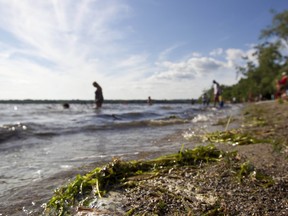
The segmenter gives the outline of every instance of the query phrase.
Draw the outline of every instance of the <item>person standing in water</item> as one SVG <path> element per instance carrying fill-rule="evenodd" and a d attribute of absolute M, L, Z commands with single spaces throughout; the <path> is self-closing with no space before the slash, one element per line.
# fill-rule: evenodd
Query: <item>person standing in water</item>
<path fill-rule="evenodd" d="M 220 102 L 220 99 L 222 99 L 221 96 L 221 90 L 220 85 L 217 81 L 213 80 L 214 97 L 214 106 L 215 108 L 216 104 Z"/>
<path fill-rule="evenodd" d="M 152 105 L 153 102 L 152 101 L 151 97 L 149 95 L 147 102 L 148 105 Z"/>
<path fill-rule="evenodd" d="M 95 99 L 96 109 L 101 108 L 102 106 L 102 104 L 104 100 L 102 89 L 100 85 L 96 82 L 94 80 L 93 85 L 96 89 L 95 94 Z"/>

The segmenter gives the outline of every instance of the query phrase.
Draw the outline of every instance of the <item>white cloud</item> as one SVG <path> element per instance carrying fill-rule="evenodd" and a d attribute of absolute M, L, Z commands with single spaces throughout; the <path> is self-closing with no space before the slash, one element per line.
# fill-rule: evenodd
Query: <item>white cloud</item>
<path fill-rule="evenodd" d="M 138 54 L 130 56 L 127 58 L 122 60 L 120 59 L 118 63 L 119 64 L 115 66 L 117 67 L 122 68 L 133 68 L 137 66 L 146 62 L 147 60 L 147 55 L 136 55 Z"/>
<path fill-rule="evenodd" d="M 240 64 L 241 62 L 242 60 L 243 62 L 243 57 L 245 56 L 245 52 L 239 49 L 227 49 L 225 52 L 228 66 L 232 67 L 236 67 L 235 66 Z"/>
<path fill-rule="evenodd" d="M 91 98 L 87 93 L 93 91 L 90 85 L 94 79 L 98 79 L 104 82 L 109 78 L 104 74 L 109 74 L 111 65 L 106 63 L 108 58 L 113 55 L 126 49 L 126 48 L 117 42 L 125 38 L 126 28 L 121 29 L 115 25 L 120 21 L 128 16 L 131 9 L 120 1 L 101 1 L 93 0 L 71 1 L 63 0 L 41 1 L 24 0 L 20 1 L 10 1 L 0 0 L 0 36 L 6 40 L 0 43 L 0 60 L 1 76 L 6 77 L 0 88 L 1 92 L 5 92 L 2 98 L 53 98 L 57 99 L 62 98 Z M 17 83 L 17 89 L 24 89 L 20 94 L 13 94 L 15 85 L 10 83 Z M 132 58 L 130 63 L 135 64 L 141 60 L 136 58 Z M 40 89 L 40 85 L 42 93 L 36 94 L 35 89 Z M 127 60 L 125 64 L 130 64 Z M 54 89 L 57 85 L 57 91 Z"/>
<path fill-rule="evenodd" d="M 200 77 L 206 74 L 213 73 L 218 70 L 225 65 L 223 63 L 214 59 L 206 57 L 201 57 L 197 58 L 193 57 L 187 60 L 176 62 L 167 61 L 163 62 L 159 62 L 158 64 L 160 72 L 159 72 L 152 77 L 152 79 L 163 79 L 172 80 L 177 79 L 175 80 L 188 79 L 194 79 L 198 77 Z"/>
<path fill-rule="evenodd" d="M 288 56 L 288 45 L 287 41 L 282 39 L 281 42 L 281 47 L 280 51 L 282 54 L 283 55 Z"/>
<path fill-rule="evenodd" d="M 192 57 L 201 57 L 202 55 L 200 54 L 202 53 L 194 52 L 192 53 Z"/>
<path fill-rule="evenodd" d="M 257 64 L 257 58 L 254 54 L 256 50 L 252 47 L 251 46 L 248 50 L 234 49 L 230 48 L 225 51 L 226 55 L 227 65 L 232 68 L 236 68 L 234 67 L 239 66 L 246 64 L 247 60 L 250 61 L 255 62 L 253 63 Z"/>
<path fill-rule="evenodd" d="M 231 61 L 241 59 L 245 54 L 245 52 L 239 49 L 227 49 L 226 52 L 227 60 Z"/>
<path fill-rule="evenodd" d="M 183 95 L 186 95 L 186 98 L 192 97 L 196 97 L 200 95 L 204 89 L 209 89 L 212 84 L 212 80 L 216 79 L 220 84 L 230 85 L 237 82 L 237 76 L 235 67 L 244 63 L 243 56 L 250 55 L 253 51 L 253 49 L 244 50 L 236 49 L 229 49 L 225 50 L 220 48 L 217 53 L 223 55 L 224 59 L 220 60 L 210 57 L 206 57 L 202 54 L 197 57 L 183 58 L 183 60 L 175 61 L 171 60 L 162 61 L 158 61 L 154 69 L 155 73 L 148 79 L 149 86 L 154 95 L 159 97 L 163 97 L 169 88 L 171 93 L 169 96 L 173 98 L 183 98 Z M 164 92 L 158 92 L 157 89 L 164 89 Z M 214 49 L 209 55 L 215 51 Z"/>
<path fill-rule="evenodd" d="M 222 55 L 224 51 L 223 50 L 222 48 L 218 48 L 213 50 L 208 54 L 212 56 L 217 56 Z"/>

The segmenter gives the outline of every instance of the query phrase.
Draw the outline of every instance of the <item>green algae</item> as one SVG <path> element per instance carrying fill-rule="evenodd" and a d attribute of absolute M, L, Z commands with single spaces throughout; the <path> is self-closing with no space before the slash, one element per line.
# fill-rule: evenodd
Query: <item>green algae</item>
<path fill-rule="evenodd" d="M 258 106 L 247 106 L 244 111 L 245 119 L 245 124 L 248 130 L 252 127 L 255 135 L 267 138 L 268 136 L 270 140 L 265 140 L 269 143 L 273 145 L 274 151 L 279 152 L 286 149 L 288 145 L 287 133 L 283 132 L 283 126 L 285 129 L 285 123 L 284 123 L 287 118 L 287 113 L 283 112 L 284 111 L 279 112 L 276 105 L 275 108 L 275 112 L 278 112 L 273 114 L 274 110 L 269 109 L 269 106 L 263 104 Z M 284 105 L 279 105 L 280 107 Z"/>
<path fill-rule="evenodd" d="M 210 133 L 208 133 L 202 136 L 203 141 L 208 141 L 212 143 L 226 143 L 234 145 L 243 145 L 254 144 L 259 143 L 268 142 L 268 140 L 260 139 L 256 138 L 252 136 L 247 133 L 243 133 L 238 130 L 233 129 L 235 130 L 223 131 L 218 131 Z"/>
<path fill-rule="evenodd" d="M 140 190 L 145 191 L 147 186 L 143 185 L 140 181 L 158 177 L 169 171 L 178 167 L 193 166 L 197 167 L 204 162 L 213 162 L 221 160 L 227 164 L 227 169 L 232 170 L 233 175 L 242 183 L 248 184 L 252 183 L 264 187 L 270 187 L 274 182 L 272 178 L 256 169 L 250 162 L 238 163 L 237 152 L 223 152 L 215 148 L 214 144 L 206 146 L 200 146 L 193 149 L 184 149 L 184 145 L 178 153 L 166 155 L 149 161 L 135 161 L 125 162 L 118 159 L 114 159 L 109 163 L 102 167 L 96 168 L 85 175 L 77 175 L 75 179 L 67 185 L 56 190 L 53 196 L 46 206 L 45 215 L 73 215 L 76 211 L 77 207 L 86 207 L 93 209 L 92 203 L 99 198 L 103 196 L 110 190 L 116 189 L 140 187 Z M 167 205 L 165 197 L 168 199 L 173 199 L 185 206 L 186 213 L 193 211 L 186 202 L 190 203 L 194 202 L 191 198 L 184 195 L 178 194 L 178 192 L 168 191 L 165 187 L 149 185 L 153 192 L 152 196 L 157 200 L 153 209 L 153 214 L 162 215 L 166 212 Z M 207 210 L 205 215 L 222 215 L 222 209 L 215 203 Z M 127 211 L 125 215 L 133 215 L 139 208 L 134 206 Z M 230 166 L 226 163 L 230 161 Z"/>
<path fill-rule="evenodd" d="M 245 161 L 247 162 L 242 163 L 238 169 L 237 174 L 238 179 L 242 182 L 246 179 L 248 178 L 256 183 L 261 186 L 266 188 L 274 184 L 274 181 L 272 177 L 268 175 L 265 174 L 259 170 L 257 170 L 249 161 Z"/>
<path fill-rule="evenodd" d="M 249 162 L 244 162 L 246 163 L 241 164 L 238 172 L 238 177 L 241 182 L 245 177 L 248 177 L 251 173 L 252 175 L 255 170 L 254 166 Z"/>
<path fill-rule="evenodd" d="M 182 146 L 181 150 L 175 154 L 166 155 L 150 161 L 137 161 L 125 162 L 118 159 L 114 159 L 109 163 L 102 167 L 98 167 L 84 176 L 77 175 L 74 181 L 70 182 L 69 184 L 58 189 L 54 193 L 54 195 L 46 205 L 45 212 L 46 215 L 71 215 L 73 211 L 73 208 L 81 203 L 83 205 L 89 205 L 89 197 L 101 197 L 107 193 L 107 191 L 125 184 L 129 178 L 140 174 L 149 173 L 149 175 L 157 175 L 157 172 L 162 169 L 166 169 L 177 166 L 196 165 L 200 163 L 218 161 L 224 153 L 216 148 L 212 145 L 208 145 L 206 146 L 200 146 L 193 149 L 186 149 Z M 164 203 L 158 207 L 160 208 L 164 205 Z"/>
<path fill-rule="evenodd" d="M 249 106 L 245 108 L 244 114 L 245 118 L 244 121 L 246 126 L 251 127 L 261 127 L 269 125 L 269 123 L 266 118 L 269 113 L 262 107 L 253 106 Z"/>
<path fill-rule="evenodd" d="M 134 211 L 135 213 L 136 208 L 131 208 L 130 210 L 126 212 L 125 216 L 129 216 L 133 215 Z"/>
<path fill-rule="evenodd" d="M 204 214 L 202 215 L 205 216 L 223 216 L 226 214 L 222 211 L 224 210 L 222 209 L 220 204 L 218 203 L 217 202 L 214 206 L 214 208 L 213 208 Z"/>
<path fill-rule="evenodd" d="M 268 124 L 266 120 L 262 117 L 258 117 L 260 116 L 256 117 L 253 117 L 247 121 L 251 122 L 250 123 L 250 126 L 257 127 L 262 127 L 267 125 Z"/>
<path fill-rule="evenodd" d="M 285 137 L 279 137 L 281 138 L 274 139 L 272 142 L 273 146 L 273 150 L 276 152 L 280 153 L 288 147 L 288 139 L 287 137 L 283 138 Z"/>

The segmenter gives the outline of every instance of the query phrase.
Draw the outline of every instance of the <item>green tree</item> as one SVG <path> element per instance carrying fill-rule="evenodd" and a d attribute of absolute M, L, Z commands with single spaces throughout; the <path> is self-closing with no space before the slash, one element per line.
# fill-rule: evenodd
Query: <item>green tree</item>
<path fill-rule="evenodd" d="M 256 60 L 252 62 L 248 57 L 244 57 L 247 63 L 243 66 L 238 66 L 236 69 L 238 75 L 241 74 L 241 78 L 238 83 L 232 86 L 222 86 L 223 92 L 223 96 L 225 100 L 230 100 L 234 97 L 236 97 L 238 101 L 246 101 L 253 97 L 258 97 L 260 94 L 268 99 L 275 91 L 276 83 L 279 77 L 284 70 L 288 72 L 288 57 L 283 55 L 283 47 L 286 49 L 288 42 L 288 10 L 286 10 L 281 13 L 272 12 L 274 15 L 271 25 L 261 31 L 260 38 L 263 42 L 255 47 L 255 53 L 253 54 Z M 211 95 L 212 89 L 205 91 Z"/>
<path fill-rule="evenodd" d="M 263 30 L 262 31 L 260 37 L 260 38 L 265 39 L 273 37 L 275 37 L 279 39 L 282 39 L 286 41 L 287 44 L 288 42 L 288 10 L 286 10 L 281 13 L 278 13 L 277 15 L 276 11 L 272 11 L 272 12 L 274 15 L 272 22 L 272 24 Z"/>
<path fill-rule="evenodd" d="M 283 42 L 288 44 L 288 10 L 278 14 L 274 13 L 274 17 L 271 25 L 269 26 L 261 32 L 260 38 L 267 40 L 260 44 L 255 47 L 256 52 L 254 54 L 256 61 L 254 62 L 250 61 L 246 56 L 246 65 L 237 68 L 237 73 L 241 74 L 243 78 L 237 83 L 239 84 L 234 85 L 231 91 L 239 97 L 250 97 L 257 96 L 261 94 L 265 97 L 269 97 L 275 90 L 275 85 L 278 78 L 282 71 L 288 66 L 287 57 L 282 55 L 281 50 L 283 46 Z M 273 37 L 273 42 L 269 42 L 269 38 Z"/>
<path fill-rule="evenodd" d="M 270 25 L 262 31 L 260 35 L 260 39 L 267 39 L 265 40 L 272 38 L 277 41 L 274 43 L 276 43 L 281 46 L 282 44 L 282 48 L 287 49 L 288 41 L 288 10 L 284 10 L 284 11 L 280 13 L 276 13 L 276 11 L 271 11 L 274 15 L 271 25 Z M 287 56 L 283 56 L 282 62 L 279 62 L 280 65 L 282 70 L 287 70 L 288 68 L 288 58 Z"/>

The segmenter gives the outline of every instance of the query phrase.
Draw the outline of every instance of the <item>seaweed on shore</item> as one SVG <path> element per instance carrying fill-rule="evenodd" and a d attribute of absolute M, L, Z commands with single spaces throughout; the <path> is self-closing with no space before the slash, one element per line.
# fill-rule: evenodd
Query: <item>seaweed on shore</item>
<path fill-rule="evenodd" d="M 145 173 L 156 175 L 159 170 L 168 169 L 172 167 L 191 165 L 196 165 L 200 163 L 218 161 L 223 155 L 225 153 L 217 149 L 212 145 L 205 146 L 200 146 L 193 149 L 186 149 L 182 148 L 178 153 L 168 155 L 149 161 L 139 161 L 125 162 L 118 159 L 114 159 L 108 164 L 100 168 L 98 167 L 84 176 L 78 175 L 75 180 L 71 182 L 67 185 L 55 190 L 54 195 L 46 205 L 45 210 L 45 215 L 70 215 L 73 211 L 73 207 L 80 204 L 84 206 L 89 205 L 89 200 L 86 198 L 90 196 L 102 197 L 108 191 L 124 183 L 130 177 Z"/>
<path fill-rule="evenodd" d="M 234 145 L 243 145 L 254 144 L 258 143 L 269 142 L 268 140 L 259 139 L 254 137 L 247 133 L 243 133 L 239 130 L 230 130 L 228 131 L 218 131 L 210 133 L 208 133 L 202 136 L 202 138 L 204 141 L 208 141 L 212 143 L 226 143 Z"/>
<path fill-rule="evenodd" d="M 270 142 L 273 146 L 275 151 L 280 152 L 287 151 L 288 142 L 287 135 L 287 129 L 288 125 L 286 120 L 288 116 L 288 113 L 284 111 L 287 110 L 286 104 L 277 105 L 277 104 L 270 104 L 270 106 L 263 104 L 256 106 L 250 106 L 252 105 L 246 107 L 244 112 L 245 118 L 245 122 L 246 130 L 253 130 L 254 134 L 266 139 L 270 139 Z M 272 105 L 274 108 L 268 108 Z"/>
<path fill-rule="evenodd" d="M 274 182 L 273 178 L 267 175 L 259 170 L 255 170 L 257 169 L 248 161 L 247 161 L 243 163 L 238 168 L 237 176 L 241 183 L 245 178 L 249 178 L 263 187 L 268 187 L 274 184 Z"/>
<path fill-rule="evenodd" d="M 218 186 L 228 182 L 240 188 L 244 185 L 253 186 L 256 191 L 260 188 L 266 188 L 272 186 L 274 183 L 273 179 L 260 170 L 258 170 L 249 162 L 244 162 L 240 160 L 236 152 L 224 152 L 218 149 L 213 145 L 201 146 L 192 149 L 185 149 L 182 147 L 178 153 L 167 155 L 148 161 L 135 161 L 125 162 L 118 159 L 114 159 L 106 165 L 100 168 L 98 167 L 84 176 L 78 175 L 75 180 L 55 191 L 54 195 L 46 205 L 44 215 L 74 215 L 78 212 L 101 212 L 105 210 L 98 209 L 98 200 L 108 192 L 117 191 L 121 193 L 128 194 L 128 202 L 124 203 L 120 210 L 127 213 L 125 215 L 151 214 L 156 215 L 173 214 L 179 210 L 183 213 L 190 214 L 196 210 L 207 214 L 205 215 L 222 214 L 225 210 L 221 203 L 221 196 L 217 195 L 217 190 L 211 190 L 212 185 Z M 203 163 L 216 162 L 211 166 L 203 166 Z M 194 184 L 188 184 L 186 189 L 185 182 L 189 179 Z M 207 178 L 213 178 L 206 181 Z"/>

